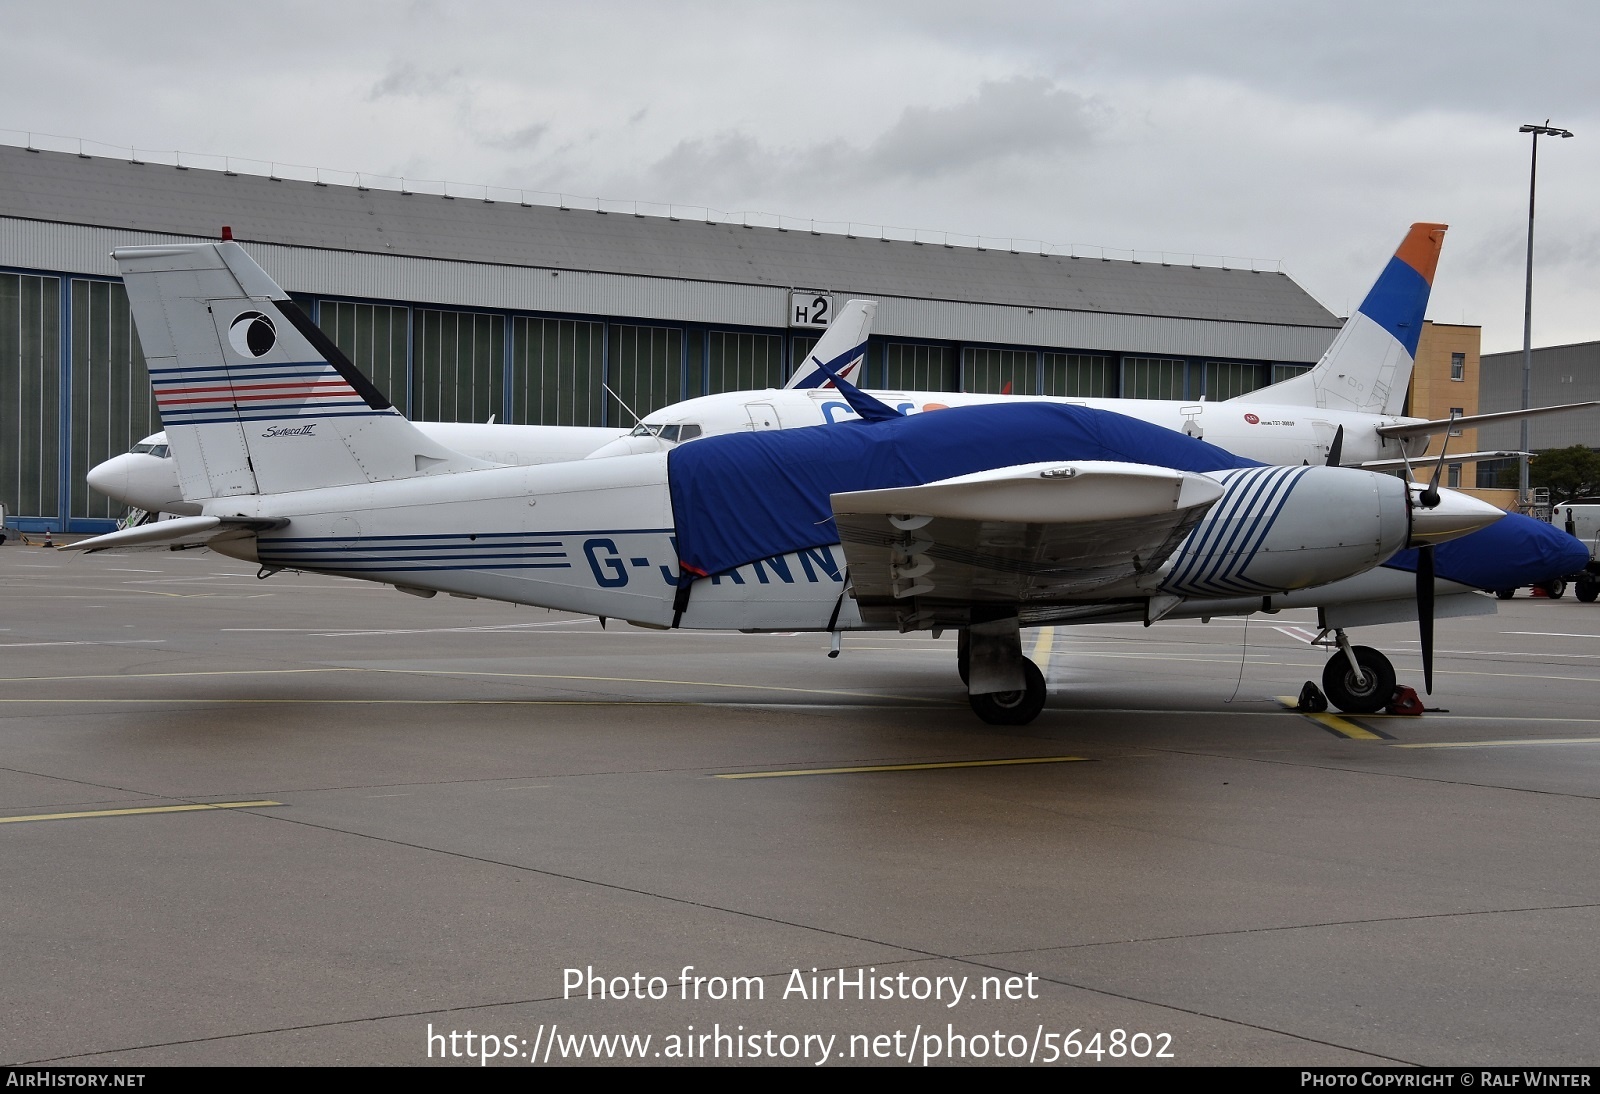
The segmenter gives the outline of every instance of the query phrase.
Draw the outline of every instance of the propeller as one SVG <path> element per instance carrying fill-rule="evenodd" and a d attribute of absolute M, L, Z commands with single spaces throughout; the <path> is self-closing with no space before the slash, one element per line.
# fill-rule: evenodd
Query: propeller
<path fill-rule="evenodd" d="M 1416 573 L 1416 595 L 1418 610 L 1419 635 L 1426 693 L 1431 695 L 1434 647 L 1434 616 L 1435 570 L 1434 546 L 1425 545 L 1418 550 L 1418 563 Z"/>
<path fill-rule="evenodd" d="M 1416 573 L 1416 596 L 1418 611 L 1419 637 L 1426 693 L 1431 695 L 1434 653 L 1435 547 L 1431 544 L 1425 544 L 1418 548 L 1418 561 Z M 1452 430 L 1448 427 L 1441 451 L 1429 484 L 1417 497 L 1416 503 L 1427 509 L 1434 509 L 1440 504 L 1439 483 Z M 1449 421 L 1453 424 L 1458 412 L 1452 411 Z M 1409 461 L 1407 457 L 1407 472 L 1410 477 Z"/>
<path fill-rule="evenodd" d="M 1344 433 L 1343 424 L 1337 427 L 1332 443 L 1329 448 L 1325 465 L 1332 467 L 1340 466 Z"/>

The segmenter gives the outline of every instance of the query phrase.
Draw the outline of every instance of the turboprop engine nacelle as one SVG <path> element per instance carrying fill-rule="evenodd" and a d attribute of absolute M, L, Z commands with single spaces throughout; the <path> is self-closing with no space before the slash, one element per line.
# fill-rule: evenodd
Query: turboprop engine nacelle
<path fill-rule="evenodd" d="M 1229 488 L 1172 558 L 1160 592 L 1189 597 L 1236 596 L 1312 587 L 1364 572 L 1403 549 L 1451 539 L 1490 524 L 1504 515 L 1500 509 L 1455 491 L 1441 490 L 1439 504 L 1428 509 L 1415 502 L 1413 486 L 1397 478 L 1338 466 L 1255 467 L 1215 473 Z"/>

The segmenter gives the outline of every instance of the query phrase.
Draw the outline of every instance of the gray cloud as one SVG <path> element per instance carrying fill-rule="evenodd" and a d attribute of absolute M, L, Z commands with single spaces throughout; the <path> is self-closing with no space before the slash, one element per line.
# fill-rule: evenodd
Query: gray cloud
<path fill-rule="evenodd" d="M 676 193 L 702 193 L 726 201 L 760 193 L 835 190 L 840 186 L 935 180 L 943 176 L 993 170 L 998 163 L 1012 159 L 1045 159 L 1090 147 L 1106 110 L 1086 98 L 1038 77 L 1019 77 L 1008 80 L 984 82 L 971 97 L 946 107 L 910 106 L 878 137 L 856 145 L 838 139 L 790 148 L 768 146 L 744 131 L 725 131 L 714 136 L 681 141 L 649 168 L 645 183 Z"/>
<path fill-rule="evenodd" d="M 1010 156 L 1032 157 L 1087 147 L 1094 136 L 1100 111 L 1085 97 L 1059 88 L 1042 77 L 1019 77 L 1004 81 L 983 83 L 973 97 L 948 108 L 907 107 L 897 122 L 864 151 L 863 164 L 871 173 L 908 177 L 927 177 L 991 165 Z"/>
<path fill-rule="evenodd" d="M 531 149 L 538 144 L 549 131 L 550 127 L 548 123 L 535 123 L 524 126 L 509 133 L 497 135 L 483 135 L 478 138 L 480 144 L 484 147 L 508 151 L 523 151 Z"/>
<path fill-rule="evenodd" d="M 386 74 L 372 85 L 366 97 L 369 103 L 392 97 L 421 97 L 434 96 L 447 92 L 462 74 L 459 68 L 443 72 L 424 70 L 409 62 L 392 66 Z"/>

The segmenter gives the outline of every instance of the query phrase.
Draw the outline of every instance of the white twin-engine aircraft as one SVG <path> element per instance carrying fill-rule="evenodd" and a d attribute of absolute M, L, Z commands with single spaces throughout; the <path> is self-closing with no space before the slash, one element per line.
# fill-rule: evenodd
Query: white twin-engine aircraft
<path fill-rule="evenodd" d="M 1257 602 L 1365 572 L 1401 550 L 1452 540 L 1500 519 L 1501 511 L 1452 491 L 1432 491 L 1374 472 L 1334 466 L 1264 467 L 1186 435 L 1103 410 L 1050 402 L 1002 403 L 906 417 L 850 390 L 866 420 L 821 427 L 737 432 L 658 452 L 535 466 L 502 466 L 449 449 L 410 424 L 234 242 L 116 250 L 184 497 L 200 513 L 79 541 L 75 549 L 202 545 L 273 571 L 290 568 L 383 582 L 424 596 L 443 591 L 626 620 L 647 627 L 759 631 L 960 628 L 962 667 L 974 711 L 991 724 L 1024 724 L 1038 715 L 1047 695 L 1041 671 L 1021 654 L 1022 625 L 1199 614 L 1220 602 Z M 1368 679 L 1348 657 L 1358 687 Z"/>
<path fill-rule="evenodd" d="M 872 391 L 876 398 L 907 414 L 999 401 L 1056 401 L 1109 410 L 1186 433 L 1248 458 L 1276 464 L 1329 463 L 1383 470 L 1419 465 L 1432 435 L 1492 421 L 1600 406 L 1600 401 L 1434 420 L 1401 416 L 1446 225 L 1414 223 L 1363 301 L 1314 368 L 1295 377 L 1222 402 L 1108 398 L 994 395 L 981 393 Z M 840 310 L 827 342 L 820 341 L 783 390 L 716 394 L 688 400 L 647 414 L 633 432 L 592 452 L 593 457 L 657 450 L 679 441 L 739 430 L 828 423 L 850 419 L 857 413 L 835 389 L 834 375 L 856 384 L 876 303 L 852 299 Z M 1449 454 L 1456 460 L 1504 458 L 1517 453 L 1498 451 Z"/>

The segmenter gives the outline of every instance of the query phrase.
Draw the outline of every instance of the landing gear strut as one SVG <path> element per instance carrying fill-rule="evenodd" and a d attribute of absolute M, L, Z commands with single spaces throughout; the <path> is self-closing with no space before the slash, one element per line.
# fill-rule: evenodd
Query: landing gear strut
<path fill-rule="evenodd" d="M 1022 665 L 1025 678 L 1024 690 L 969 695 L 969 704 L 978 717 L 987 724 L 1015 726 L 1031 723 L 1043 709 L 1047 696 L 1047 689 L 1043 673 L 1031 660 L 1024 659 Z"/>
<path fill-rule="evenodd" d="M 1047 688 L 1043 673 L 1033 662 L 1022 656 L 1019 624 L 1016 615 L 973 622 L 960 630 L 958 639 L 957 666 L 962 679 L 969 686 L 969 704 L 980 719 L 989 724 L 1012 726 L 1028 724 L 1038 716 L 1047 699 Z"/>

